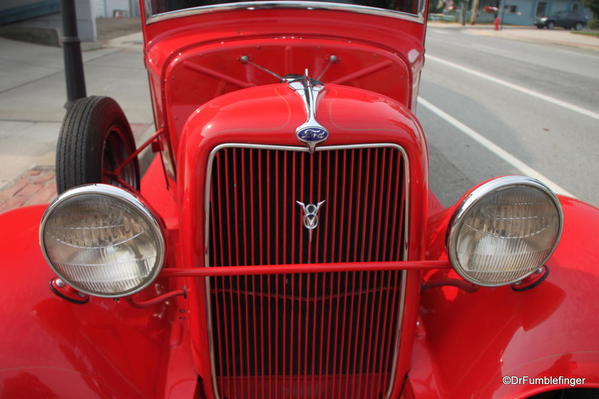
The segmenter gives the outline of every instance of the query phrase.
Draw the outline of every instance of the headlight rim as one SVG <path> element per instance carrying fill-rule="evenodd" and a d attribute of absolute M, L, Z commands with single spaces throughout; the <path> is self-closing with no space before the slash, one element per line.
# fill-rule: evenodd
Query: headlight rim
<path fill-rule="evenodd" d="M 532 187 L 540 190 L 550 198 L 557 211 L 559 222 L 558 231 L 552 244 L 552 248 L 539 266 L 540 267 L 548 261 L 556 250 L 562 235 L 564 223 L 563 210 L 560 202 L 555 193 L 548 187 L 540 181 L 529 176 L 511 175 L 496 178 L 485 182 L 474 188 L 468 193 L 462 197 L 451 218 L 447 229 L 446 240 L 446 247 L 450 263 L 458 275 L 467 281 L 480 286 L 487 287 L 497 287 L 510 285 L 521 281 L 533 274 L 538 269 L 535 269 L 513 281 L 498 283 L 491 283 L 479 281 L 473 278 L 463 271 L 458 259 L 457 252 L 457 245 L 458 231 L 465 216 L 471 208 L 479 202 L 487 195 L 498 190 L 514 187 Z"/>
<path fill-rule="evenodd" d="M 151 285 L 156 279 L 164 267 L 164 263 L 166 255 L 166 243 L 164 235 L 164 226 L 161 220 L 143 198 L 127 190 L 114 186 L 101 183 L 95 184 L 87 184 L 70 189 L 61 194 L 48 206 L 43 215 L 40 223 L 38 235 L 39 243 L 43 256 L 51 270 L 66 283 L 81 293 L 96 297 L 105 298 L 121 298 L 133 295 L 141 291 Z M 47 253 L 44 241 L 44 234 L 46 225 L 50 216 L 57 207 L 67 200 L 80 196 L 89 194 L 110 197 L 122 202 L 131 207 L 142 215 L 149 225 L 157 239 L 157 257 L 153 271 L 148 277 L 145 283 L 135 288 L 124 292 L 113 294 L 97 293 L 78 286 L 77 284 L 73 284 L 57 270 Z"/>

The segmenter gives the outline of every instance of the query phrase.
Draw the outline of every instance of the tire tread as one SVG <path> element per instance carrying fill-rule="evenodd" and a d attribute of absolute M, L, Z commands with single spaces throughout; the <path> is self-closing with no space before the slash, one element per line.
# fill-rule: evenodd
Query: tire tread
<path fill-rule="evenodd" d="M 122 110 L 112 98 L 100 96 L 90 96 L 74 102 L 65 115 L 58 139 L 56 153 L 56 180 L 57 190 L 59 194 L 71 188 L 84 184 L 101 182 L 102 177 L 98 157 L 98 151 L 103 150 L 99 148 L 103 143 L 105 133 L 102 128 L 106 116 L 112 118 L 114 123 L 118 123 L 126 132 L 127 138 L 131 141 L 130 145 L 135 149 L 135 144 L 129 124 Z M 134 160 L 136 170 L 139 183 L 139 168 L 136 160 Z"/>

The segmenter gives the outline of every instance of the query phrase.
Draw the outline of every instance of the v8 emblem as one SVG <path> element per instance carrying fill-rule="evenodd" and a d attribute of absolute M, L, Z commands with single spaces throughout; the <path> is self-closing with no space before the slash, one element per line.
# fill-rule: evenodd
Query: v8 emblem
<path fill-rule="evenodd" d="M 312 231 L 318 227 L 319 220 L 318 213 L 320 208 L 325 202 L 325 200 L 319 202 L 315 205 L 316 204 L 304 204 L 303 202 L 297 201 L 296 202 L 302 209 L 303 215 L 303 219 L 304 227 L 309 230 L 309 238 L 311 242 L 312 236 Z"/>

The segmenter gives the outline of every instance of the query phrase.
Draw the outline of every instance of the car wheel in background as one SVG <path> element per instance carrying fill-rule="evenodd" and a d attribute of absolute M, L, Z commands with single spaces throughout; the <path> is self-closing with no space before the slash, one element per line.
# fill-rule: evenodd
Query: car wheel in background
<path fill-rule="evenodd" d="M 583 28 L 583 24 L 581 22 L 577 22 L 574 26 L 573 29 L 577 31 L 581 30 Z"/>
<path fill-rule="evenodd" d="M 91 96 L 76 101 L 69 108 L 63 122 L 57 144 L 56 161 L 56 174 L 57 190 L 59 194 L 73 187 L 85 184 L 96 183 L 104 183 L 131 189 L 139 190 L 140 178 L 139 164 L 136 158 L 124 166 L 117 177 L 113 172 L 135 151 L 136 147 L 130 126 L 122 110 L 114 99 L 107 97 Z"/>
<path fill-rule="evenodd" d="M 555 23 L 552 21 L 551 21 L 547 23 L 547 28 L 549 29 L 553 29 L 555 27 Z"/>

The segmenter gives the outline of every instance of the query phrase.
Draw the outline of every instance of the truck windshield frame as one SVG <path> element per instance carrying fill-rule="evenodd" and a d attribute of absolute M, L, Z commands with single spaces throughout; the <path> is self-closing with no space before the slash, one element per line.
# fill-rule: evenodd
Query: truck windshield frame
<path fill-rule="evenodd" d="M 186 3 L 205 3 L 205 5 L 193 6 L 178 8 L 171 6 L 178 2 L 183 3 L 179 0 L 175 0 L 169 3 L 169 0 L 144 0 L 146 23 L 148 24 L 168 19 L 177 18 L 193 15 L 235 10 L 246 10 L 251 11 L 261 9 L 291 9 L 324 10 L 343 11 L 401 19 L 423 24 L 425 0 L 404 1 L 404 5 L 413 4 L 412 9 L 407 11 L 361 4 L 345 3 L 353 0 L 342 0 L 338 2 L 328 1 L 297 1 L 293 0 L 283 1 L 253 1 L 218 3 L 213 2 L 219 0 L 193 0 Z M 388 6 L 403 7 L 394 0 L 385 0 Z M 371 0 L 364 2 L 369 4 L 382 3 L 382 1 Z M 160 2 L 164 7 L 158 7 Z"/>

